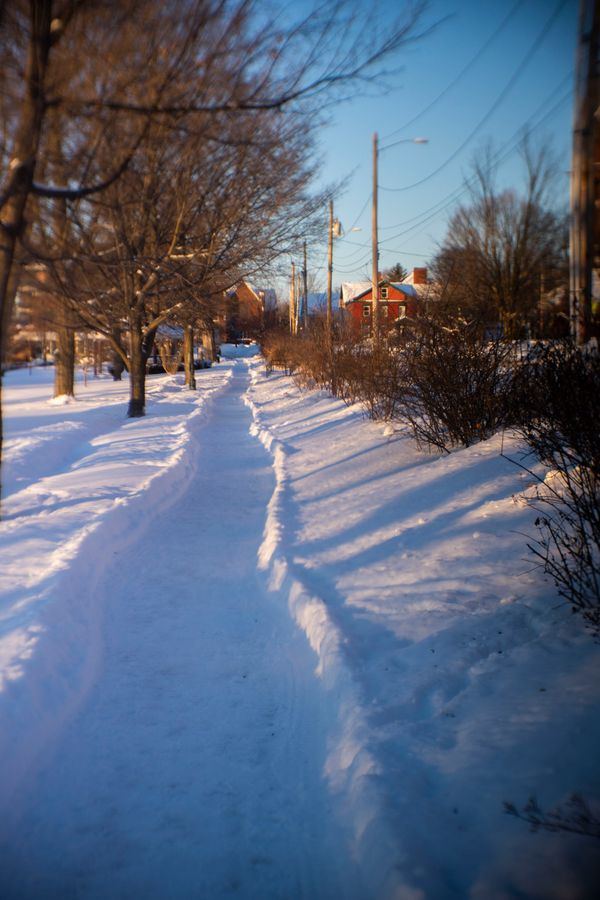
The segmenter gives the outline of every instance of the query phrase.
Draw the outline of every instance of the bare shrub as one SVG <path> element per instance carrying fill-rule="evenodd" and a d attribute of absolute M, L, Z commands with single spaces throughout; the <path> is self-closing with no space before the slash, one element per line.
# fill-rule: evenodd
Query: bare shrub
<path fill-rule="evenodd" d="M 518 379 L 522 405 L 529 412 L 517 429 L 539 460 L 550 470 L 542 482 L 538 477 L 535 495 L 529 503 L 540 514 L 536 520 L 540 536 L 528 546 L 541 562 L 546 573 L 552 576 L 559 591 L 596 635 L 600 631 L 600 358 L 597 353 L 565 343 L 557 343 L 536 349 L 522 369 Z"/>
<path fill-rule="evenodd" d="M 402 352 L 404 361 L 402 377 L 404 392 L 399 408 L 399 417 L 409 423 L 418 445 L 434 447 L 448 452 L 452 446 L 468 446 L 491 435 L 509 421 L 511 405 L 508 401 L 512 391 L 513 369 L 510 357 L 510 345 L 498 340 L 485 339 L 477 325 L 461 319 L 422 319 L 413 331 Z"/>
<path fill-rule="evenodd" d="M 336 390 L 336 395 L 348 404 L 358 402 L 360 395 L 360 359 L 357 363 L 357 354 L 356 347 L 351 344 L 335 344 L 333 352 L 334 356 L 333 363 L 336 380 L 335 384 Z"/>
<path fill-rule="evenodd" d="M 396 416 L 402 392 L 401 388 L 403 361 L 397 351 L 384 345 L 374 350 L 371 345 L 360 341 L 350 333 L 337 334 L 330 342 L 324 328 L 317 327 L 297 340 L 301 360 L 295 375 L 296 382 L 302 387 L 318 386 L 328 390 L 348 403 L 361 403 L 370 419 L 387 420 Z"/>
<path fill-rule="evenodd" d="M 319 387 L 330 391 L 334 396 L 338 396 L 347 402 L 355 402 L 361 398 L 362 360 L 361 348 L 353 337 L 342 329 L 330 338 L 324 321 L 313 322 L 309 331 L 293 336 L 286 332 L 269 332 L 265 337 L 262 344 L 262 350 L 268 370 L 275 368 L 283 368 L 288 374 L 292 374 L 296 383 L 302 388 Z"/>
<path fill-rule="evenodd" d="M 586 801 L 580 794 L 573 793 L 564 808 L 560 807 L 545 813 L 540 807 L 535 796 L 531 796 L 525 806 L 520 811 L 513 803 L 505 802 L 504 806 L 505 812 L 528 823 L 532 832 L 543 830 L 551 832 L 567 832 L 600 839 L 600 819 L 595 815 Z"/>
<path fill-rule="evenodd" d="M 408 423 L 418 444 L 448 451 L 454 445 L 467 446 L 490 435 L 516 415 L 510 402 L 513 373 L 510 346 L 499 341 L 485 340 L 477 326 L 460 319 L 445 318 L 442 322 L 431 319 L 418 320 L 394 345 L 382 343 L 375 347 L 370 342 L 360 341 L 349 333 L 338 333 L 330 344 L 325 328 L 318 326 L 300 337 L 269 337 L 264 349 L 268 366 L 279 365 L 292 372 L 300 387 L 322 386 L 348 403 L 361 403 L 369 417 L 376 420 L 400 420 Z"/>
<path fill-rule="evenodd" d="M 404 394 L 403 384 L 405 375 L 405 361 L 401 352 L 387 346 L 381 346 L 374 349 L 370 347 L 354 350 L 353 357 L 352 392 L 354 396 L 354 402 L 359 401 L 371 419 L 387 421 L 398 417 Z"/>
<path fill-rule="evenodd" d="M 312 323 L 312 328 L 295 339 L 298 356 L 298 367 L 294 377 L 297 384 L 302 387 L 319 387 L 330 391 L 335 395 L 335 378 L 333 370 L 333 359 L 332 344 L 328 339 L 324 320 L 319 319 Z"/>
<path fill-rule="evenodd" d="M 361 385 L 363 377 L 364 357 L 369 351 L 357 338 L 351 330 L 340 329 L 335 335 L 331 345 L 330 360 L 332 387 L 333 393 L 348 404 L 356 403 L 362 398 Z"/>
<path fill-rule="evenodd" d="M 262 340 L 261 350 L 265 361 L 267 373 L 277 368 L 284 370 L 286 374 L 292 375 L 296 369 L 298 362 L 299 355 L 297 347 L 297 339 L 283 331 L 272 331 Z"/>

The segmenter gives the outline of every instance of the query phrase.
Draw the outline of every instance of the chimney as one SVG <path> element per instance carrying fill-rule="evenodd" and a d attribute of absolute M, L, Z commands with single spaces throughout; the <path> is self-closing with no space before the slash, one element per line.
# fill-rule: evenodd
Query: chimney
<path fill-rule="evenodd" d="M 413 269 L 413 285 L 423 285 L 427 283 L 427 267 L 418 267 Z"/>

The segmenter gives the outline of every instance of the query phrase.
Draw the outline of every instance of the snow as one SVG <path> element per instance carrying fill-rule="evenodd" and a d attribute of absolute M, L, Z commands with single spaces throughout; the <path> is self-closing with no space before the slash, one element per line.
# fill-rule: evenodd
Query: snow
<path fill-rule="evenodd" d="M 51 404 L 51 369 L 7 373 L 3 523 L 0 527 L 0 880 L 2 897 L 99 897 L 388 898 L 595 898 L 600 859 L 598 841 L 573 834 L 534 833 L 502 809 L 507 800 L 522 808 L 531 794 L 549 811 L 578 791 L 599 811 L 599 648 L 531 561 L 524 535 L 535 533 L 534 514 L 522 499 L 531 487 L 527 474 L 500 456 L 501 436 L 443 457 L 419 453 L 405 432 L 367 421 L 360 412 L 318 391 L 301 393 L 290 378 L 276 372 L 267 375 L 254 346 L 224 347 L 223 362 L 197 374 L 198 392 L 185 390 L 181 376 L 152 376 L 148 383 L 148 416 L 137 420 L 124 419 L 128 386 L 103 377 L 78 386 L 75 403 Z M 504 453 L 519 455 L 515 439 L 504 435 Z"/>
<path fill-rule="evenodd" d="M 372 286 L 372 282 L 366 281 L 360 282 L 342 282 L 341 288 L 342 306 L 350 302 L 369 290 Z"/>
<path fill-rule="evenodd" d="M 418 293 L 416 288 L 413 284 L 409 283 L 401 282 L 391 282 L 392 286 L 398 290 L 409 296 L 414 298 L 418 297 Z"/>
<path fill-rule="evenodd" d="M 372 282 L 364 281 L 359 282 L 343 282 L 341 286 L 342 306 L 360 298 L 364 294 L 370 292 L 372 287 Z M 417 289 L 413 285 L 400 282 L 390 282 L 394 288 L 411 297 L 418 297 Z"/>

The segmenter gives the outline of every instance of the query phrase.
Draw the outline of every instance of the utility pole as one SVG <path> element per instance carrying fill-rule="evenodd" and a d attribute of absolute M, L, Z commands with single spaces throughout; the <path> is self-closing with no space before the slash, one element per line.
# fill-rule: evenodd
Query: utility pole
<path fill-rule="evenodd" d="M 308 296 L 307 283 L 308 285 L 307 276 L 307 245 L 305 240 L 303 246 L 303 290 L 304 298 L 303 321 L 304 330 L 308 331 Z"/>
<path fill-rule="evenodd" d="M 599 248 L 600 236 L 596 220 L 596 203 L 600 200 L 596 170 L 600 160 L 596 159 L 599 127 L 596 116 L 600 102 L 599 69 L 599 35 L 600 9 L 596 0 L 581 0 L 580 5 L 577 54 L 571 186 L 570 257 L 570 306 L 571 334 L 578 344 L 584 344 L 590 336 L 592 303 L 593 271 Z"/>
<path fill-rule="evenodd" d="M 295 298 L 295 334 L 298 335 L 300 330 L 301 320 L 302 288 L 301 290 L 301 272 L 299 269 L 296 273 Z"/>
<path fill-rule="evenodd" d="M 329 345 L 332 339 L 332 283 L 333 261 L 333 201 L 329 200 L 329 222 L 328 245 L 328 265 L 327 288 L 326 326 L 327 339 Z"/>
<path fill-rule="evenodd" d="M 378 136 L 376 132 L 373 136 L 372 193 L 372 315 L 372 330 L 374 346 L 379 345 L 379 293 L 378 252 L 378 212 L 377 208 L 378 200 Z"/>
<path fill-rule="evenodd" d="M 291 278 L 290 301 L 290 334 L 293 335 L 296 333 L 296 284 L 295 265 L 292 260 L 291 267 Z"/>

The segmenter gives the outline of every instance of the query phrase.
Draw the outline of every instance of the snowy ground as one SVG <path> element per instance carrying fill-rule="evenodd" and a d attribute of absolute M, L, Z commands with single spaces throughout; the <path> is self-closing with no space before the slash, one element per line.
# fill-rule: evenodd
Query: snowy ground
<path fill-rule="evenodd" d="M 179 376 L 150 378 L 147 417 L 125 420 L 127 386 L 102 378 L 79 386 L 75 404 L 52 403 L 49 369 L 6 375 L 6 464 L 0 546 L 0 896 L 8 898 L 350 898 L 477 898 L 590 898 L 598 896 L 600 842 L 576 835 L 536 832 L 503 812 L 504 800 L 522 806 L 531 794 L 548 810 L 578 791 L 599 809 L 600 650 L 528 559 L 522 532 L 533 533 L 532 513 L 518 498 L 529 486 L 524 473 L 499 456 L 499 438 L 441 458 L 417 453 L 407 436 L 392 434 L 320 392 L 300 394 L 291 380 L 264 367 L 240 347 L 221 364 L 198 374 L 198 393 L 186 391 Z"/>

